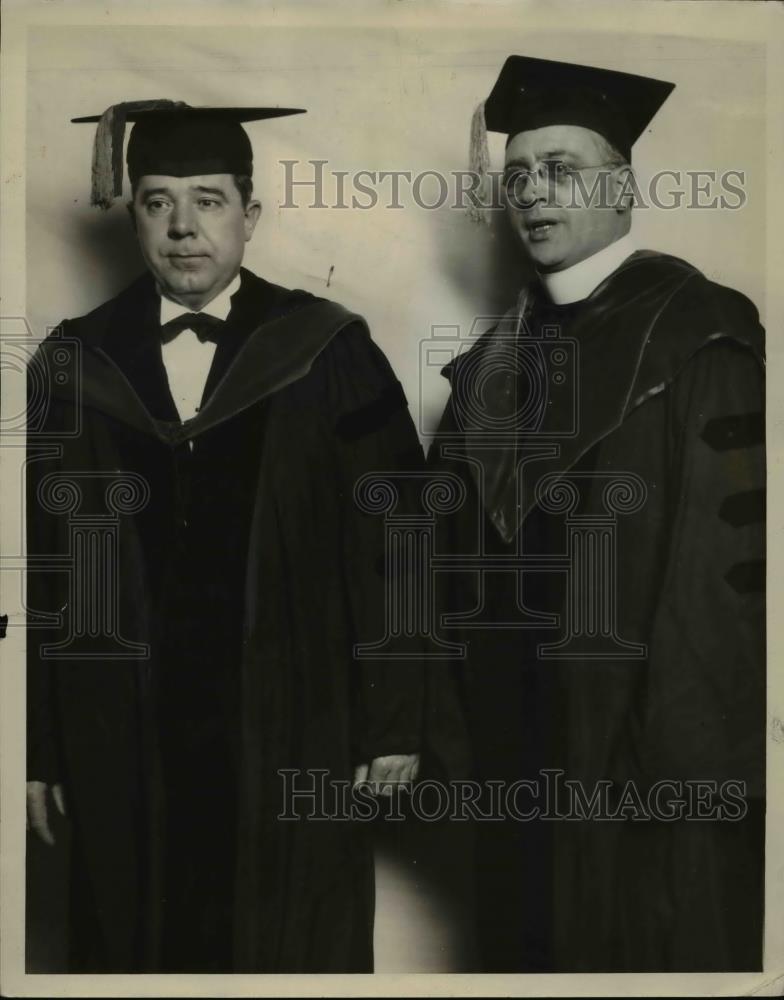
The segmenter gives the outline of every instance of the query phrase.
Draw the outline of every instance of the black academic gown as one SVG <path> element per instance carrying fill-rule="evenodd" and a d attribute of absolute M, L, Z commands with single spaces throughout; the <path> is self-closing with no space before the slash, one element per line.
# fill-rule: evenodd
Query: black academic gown
<path fill-rule="evenodd" d="M 456 476 L 467 486 L 467 503 L 440 523 L 441 551 L 490 555 L 557 555 L 569 552 L 565 514 L 599 524 L 612 508 L 616 531 L 612 592 L 617 603 L 613 647 L 565 646 L 549 659 L 541 647 L 565 639 L 571 592 L 562 571 L 493 572 L 485 577 L 484 608 L 476 618 L 503 623 L 489 630 L 464 625 L 457 635 L 467 643 L 466 696 L 474 741 L 477 776 L 484 781 L 539 780 L 540 795 L 525 793 L 516 800 L 521 811 L 538 806 L 538 819 L 477 824 L 480 935 L 487 971 L 721 971 L 761 968 L 764 854 L 765 604 L 763 335 L 753 305 L 738 293 L 710 282 L 683 260 L 642 251 L 633 255 L 582 303 L 558 308 L 534 287 L 522 295 L 524 322 L 516 334 L 518 309 L 447 369 L 453 393 L 428 460 L 435 473 Z M 714 781 L 714 805 L 724 782 L 738 782 L 743 819 L 665 820 L 648 809 L 652 790 L 662 781 L 676 782 L 659 801 L 690 795 L 686 782 Z M 609 783 L 610 813 L 625 801 L 627 821 L 542 819 L 570 809 L 571 798 L 545 799 L 546 769 L 578 782 L 589 796 L 600 781 Z M 441 596 L 451 612 L 481 608 L 478 575 L 453 572 Z M 585 615 L 610 577 L 606 574 L 582 581 L 579 598 Z M 554 492 L 541 494 L 547 475 Z"/>
<path fill-rule="evenodd" d="M 382 518 L 359 511 L 353 487 L 361 475 L 418 470 L 423 458 L 400 385 L 360 319 L 332 303 L 273 286 L 245 270 L 217 347 L 199 415 L 183 425 L 177 417 L 162 365 L 155 290 L 149 275 L 84 318 L 68 321 L 42 347 L 30 381 L 41 419 L 30 435 L 28 552 L 69 558 L 74 516 L 54 500 L 43 510 L 39 499 L 50 485 L 63 498 L 76 483 L 80 513 L 111 514 L 116 523 L 114 640 L 83 639 L 57 660 L 41 655 L 41 647 L 78 630 L 68 575 L 45 569 L 30 576 L 29 603 L 32 612 L 60 614 L 60 623 L 30 632 L 28 682 L 28 778 L 65 782 L 74 831 L 72 969 L 76 971 L 371 971 L 372 965 L 373 872 L 367 824 L 278 819 L 290 807 L 281 770 L 325 772 L 328 781 L 351 779 L 354 765 L 381 755 L 422 749 L 423 690 L 420 666 L 391 660 L 357 661 L 353 645 L 383 637 L 386 576 Z M 307 808 L 330 811 L 334 802 L 315 777 L 303 772 L 290 781 L 317 791 Z M 62 382 L 47 376 L 53 367 L 68 374 Z"/>

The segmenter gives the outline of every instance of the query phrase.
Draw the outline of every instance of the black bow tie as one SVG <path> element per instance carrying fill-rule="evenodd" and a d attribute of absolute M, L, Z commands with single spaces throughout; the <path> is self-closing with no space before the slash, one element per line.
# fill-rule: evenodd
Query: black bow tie
<path fill-rule="evenodd" d="M 161 327 L 161 335 L 163 343 L 167 343 L 174 339 L 177 335 L 185 329 L 192 329 L 201 342 L 210 341 L 217 343 L 219 332 L 225 325 L 224 321 L 208 314 L 199 312 L 191 313 L 186 312 L 165 323 Z"/>

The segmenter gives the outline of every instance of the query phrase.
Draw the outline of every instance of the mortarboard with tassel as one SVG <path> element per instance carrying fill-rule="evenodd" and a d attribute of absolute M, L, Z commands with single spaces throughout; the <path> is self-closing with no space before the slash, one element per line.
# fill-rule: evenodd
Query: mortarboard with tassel
<path fill-rule="evenodd" d="M 302 113 L 306 109 L 267 107 L 192 107 L 182 102 L 162 99 L 118 103 L 100 114 L 71 119 L 75 123 L 97 123 L 93 150 L 91 203 L 107 210 L 122 193 L 124 137 L 127 123 L 133 123 L 126 156 L 129 178 L 133 186 L 142 175 L 191 176 L 215 173 L 226 173 L 252 175 L 253 155 L 251 143 L 241 123 Z"/>
<path fill-rule="evenodd" d="M 612 70 L 517 55 L 508 57 L 488 98 L 479 104 L 472 117 L 468 168 L 480 178 L 476 191 L 478 202 L 468 208 L 469 216 L 475 221 L 489 222 L 489 214 L 485 209 L 490 161 L 487 140 L 487 130 L 503 133 L 511 137 L 519 133 L 551 125 L 575 125 L 591 129 L 601 135 L 630 162 L 632 148 L 674 88 L 674 83 Z"/>

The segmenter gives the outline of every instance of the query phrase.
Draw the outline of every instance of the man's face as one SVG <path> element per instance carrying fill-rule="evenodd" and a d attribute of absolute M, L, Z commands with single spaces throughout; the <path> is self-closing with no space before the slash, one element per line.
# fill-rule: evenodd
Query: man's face
<path fill-rule="evenodd" d="M 611 207 L 621 188 L 628 167 L 612 167 L 601 162 L 607 160 L 607 147 L 598 133 L 580 126 L 554 125 L 519 133 L 511 139 L 506 149 L 505 168 L 507 178 L 513 179 L 517 171 L 525 172 L 514 185 L 515 197 L 507 198 L 507 211 L 513 227 L 537 270 L 547 272 L 563 270 L 589 257 L 626 233 L 630 226 L 629 210 L 621 211 Z M 579 178 L 588 193 L 596 183 L 604 184 L 587 204 L 576 184 Z M 554 181 L 549 184 L 535 173 L 542 164 L 550 171 Z M 603 190 L 607 197 L 598 197 Z"/>
<path fill-rule="evenodd" d="M 142 253 L 163 294 L 195 310 L 200 309 L 228 285 L 238 272 L 243 258 L 245 243 L 251 238 L 261 210 L 259 202 L 253 200 L 245 207 L 231 174 L 213 174 L 200 176 L 178 177 L 146 174 L 139 181 L 133 201 L 133 218 Z"/>

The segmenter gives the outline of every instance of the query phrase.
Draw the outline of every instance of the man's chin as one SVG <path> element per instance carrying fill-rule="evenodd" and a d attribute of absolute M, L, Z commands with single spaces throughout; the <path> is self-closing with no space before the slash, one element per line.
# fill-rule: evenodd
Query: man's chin
<path fill-rule="evenodd" d="M 565 265 L 563 252 L 558 250 L 556 246 L 544 246 L 540 244 L 531 244 L 524 241 L 524 247 L 529 260 L 533 267 L 538 271 L 545 273 L 562 269 Z"/>
<path fill-rule="evenodd" d="M 160 288 L 167 294 L 173 297 L 181 295 L 197 295 L 209 292 L 212 282 L 206 274 L 202 273 L 176 271 L 178 272 L 167 274 L 163 280 L 159 280 Z"/>

